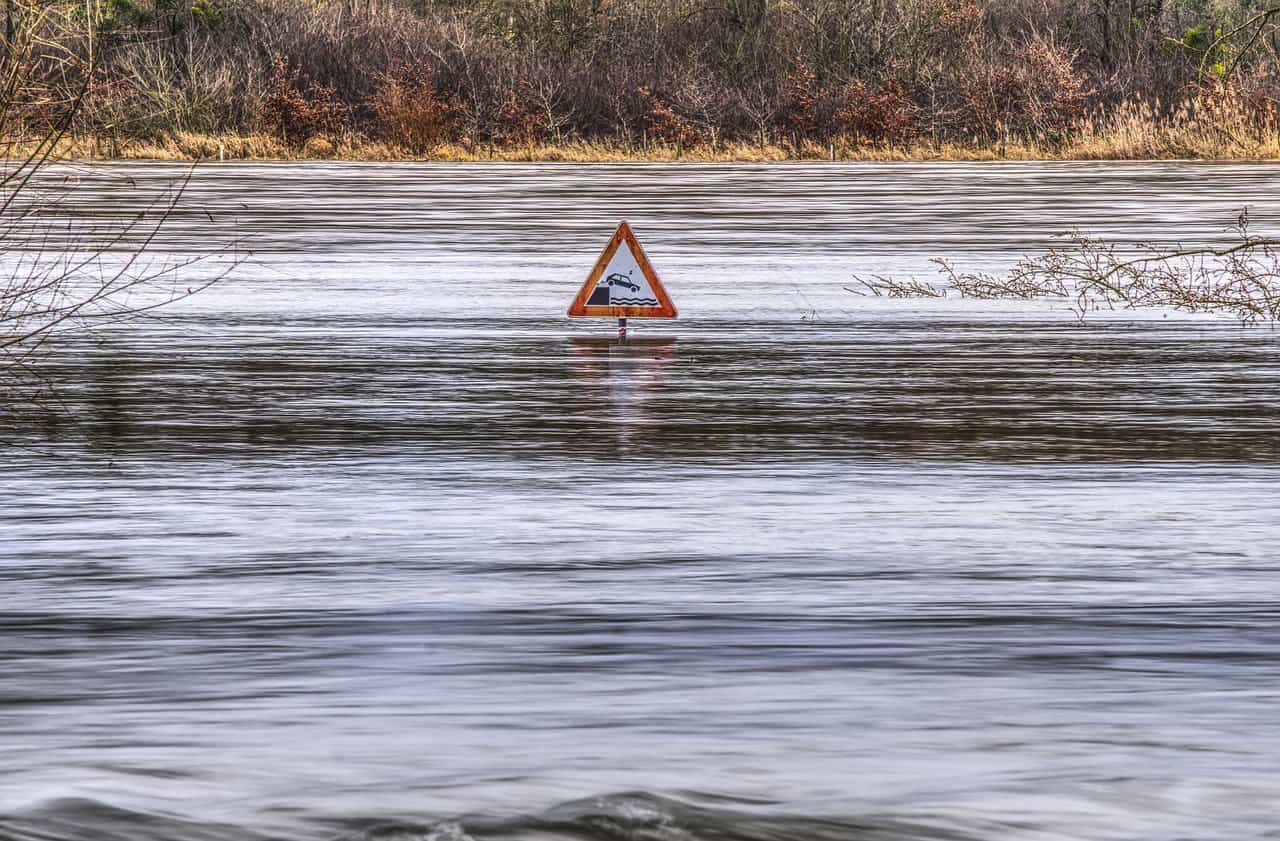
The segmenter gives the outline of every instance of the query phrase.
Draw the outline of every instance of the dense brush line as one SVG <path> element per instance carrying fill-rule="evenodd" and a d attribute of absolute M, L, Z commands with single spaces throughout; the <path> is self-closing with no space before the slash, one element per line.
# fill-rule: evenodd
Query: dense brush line
<path fill-rule="evenodd" d="M 1221 137 L 1232 142 L 1274 139 L 1280 91 L 1276 57 L 1279 38 L 1268 6 L 1206 0 L 768 0 L 453 0 L 90 0 L 96 66 L 75 126 L 76 134 L 124 141 L 187 134 L 270 135 L 292 148 L 359 138 L 420 154 L 444 144 L 506 148 L 584 142 L 694 150 L 744 143 L 800 149 L 807 146 L 1032 145 L 1046 149 L 1068 146 L 1087 134 L 1132 129 L 1134 114 L 1144 112 L 1149 126 L 1214 119 L 1228 125 Z"/>

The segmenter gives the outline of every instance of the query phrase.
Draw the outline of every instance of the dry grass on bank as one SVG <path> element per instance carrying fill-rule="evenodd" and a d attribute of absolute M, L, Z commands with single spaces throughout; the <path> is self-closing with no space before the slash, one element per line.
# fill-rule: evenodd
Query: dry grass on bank
<path fill-rule="evenodd" d="M 147 139 L 76 137 L 64 139 L 58 151 L 61 157 L 83 159 L 160 160 L 281 160 L 505 162 L 671 162 L 769 162 L 803 160 L 884 161 L 1162 160 L 1169 159 L 1239 160 L 1280 160 L 1280 127 L 1274 119 L 1194 98 L 1163 117 L 1152 104 L 1130 103 L 1106 114 L 1080 120 L 1061 143 L 1013 136 L 1000 143 L 867 143 L 843 136 L 828 144 L 805 143 L 798 145 L 735 143 L 702 144 L 689 148 L 667 144 L 638 145 L 614 140 L 582 140 L 510 146 L 462 142 L 440 143 L 424 153 L 355 134 L 333 137 L 320 134 L 299 145 L 273 134 L 205 134 L 178 132 Z"/>

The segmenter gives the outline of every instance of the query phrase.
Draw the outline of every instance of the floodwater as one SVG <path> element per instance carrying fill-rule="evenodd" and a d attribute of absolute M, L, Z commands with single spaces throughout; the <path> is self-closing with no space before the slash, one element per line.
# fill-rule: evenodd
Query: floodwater
<path fill-rule="evenodd" d="M 931 256 L 993 271 L 1077 225 L 1122 240 L 1215 240 L 1247 204 L 1263 233 L 1280 225 L 1280 168 L 1266 165 L 463 166 L 205 165 L 155 242 L 156 253 L 214 253 L 189 273 L 231 270 L 223 282 L 160 316 L 54 346 L 38 370 L 55 385 L 47 400 L 5 414 L 0 536 L 0 840 L 15 841 L 309 841 L 937 839 L 1243 839 L 1280 836 L 1280 332 L 1160 312 L 1103 314 L 1080 323 L 1065 304 L 878 299 L 850 293 L 854 274 L 929 274 Z M 631 220 L 682 313 L 678 322 L 636 322 L 625 345 L 607 320 L 567 321 L 564 310 L 619 218 Z M 77 218 L 105 223 L 155 197 L 182 169 L 139 165 L 76 171 Z"/>

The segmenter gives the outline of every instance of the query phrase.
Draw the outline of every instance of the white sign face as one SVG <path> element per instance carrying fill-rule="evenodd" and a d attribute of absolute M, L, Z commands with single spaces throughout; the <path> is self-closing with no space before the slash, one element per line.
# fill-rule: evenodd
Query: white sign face
<path fill-rule="evenodd" d="M 677 312 L 666 291 L 627 223 L 622 221 L 580 288 L 566 313 L 569 317 L 652 318 L 676 318 Z"/>
<path fill-rule="evenodd" d="M 628 243 L 624 242 L 614 253 L 592 293 L 585 302 L 586 306 L 659 306 L 659 301 L 640 266 Z"/>

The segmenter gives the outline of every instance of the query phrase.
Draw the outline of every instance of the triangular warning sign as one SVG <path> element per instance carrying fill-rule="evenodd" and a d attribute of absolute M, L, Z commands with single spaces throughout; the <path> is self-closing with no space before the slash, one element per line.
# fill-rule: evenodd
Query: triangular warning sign
<path fill-rule="evenodd" d="M 568 310 L 570 317 L 597 316 L 623 318 L 674 318 L 678 313 L 627 223 L 622 221 Z"/>

